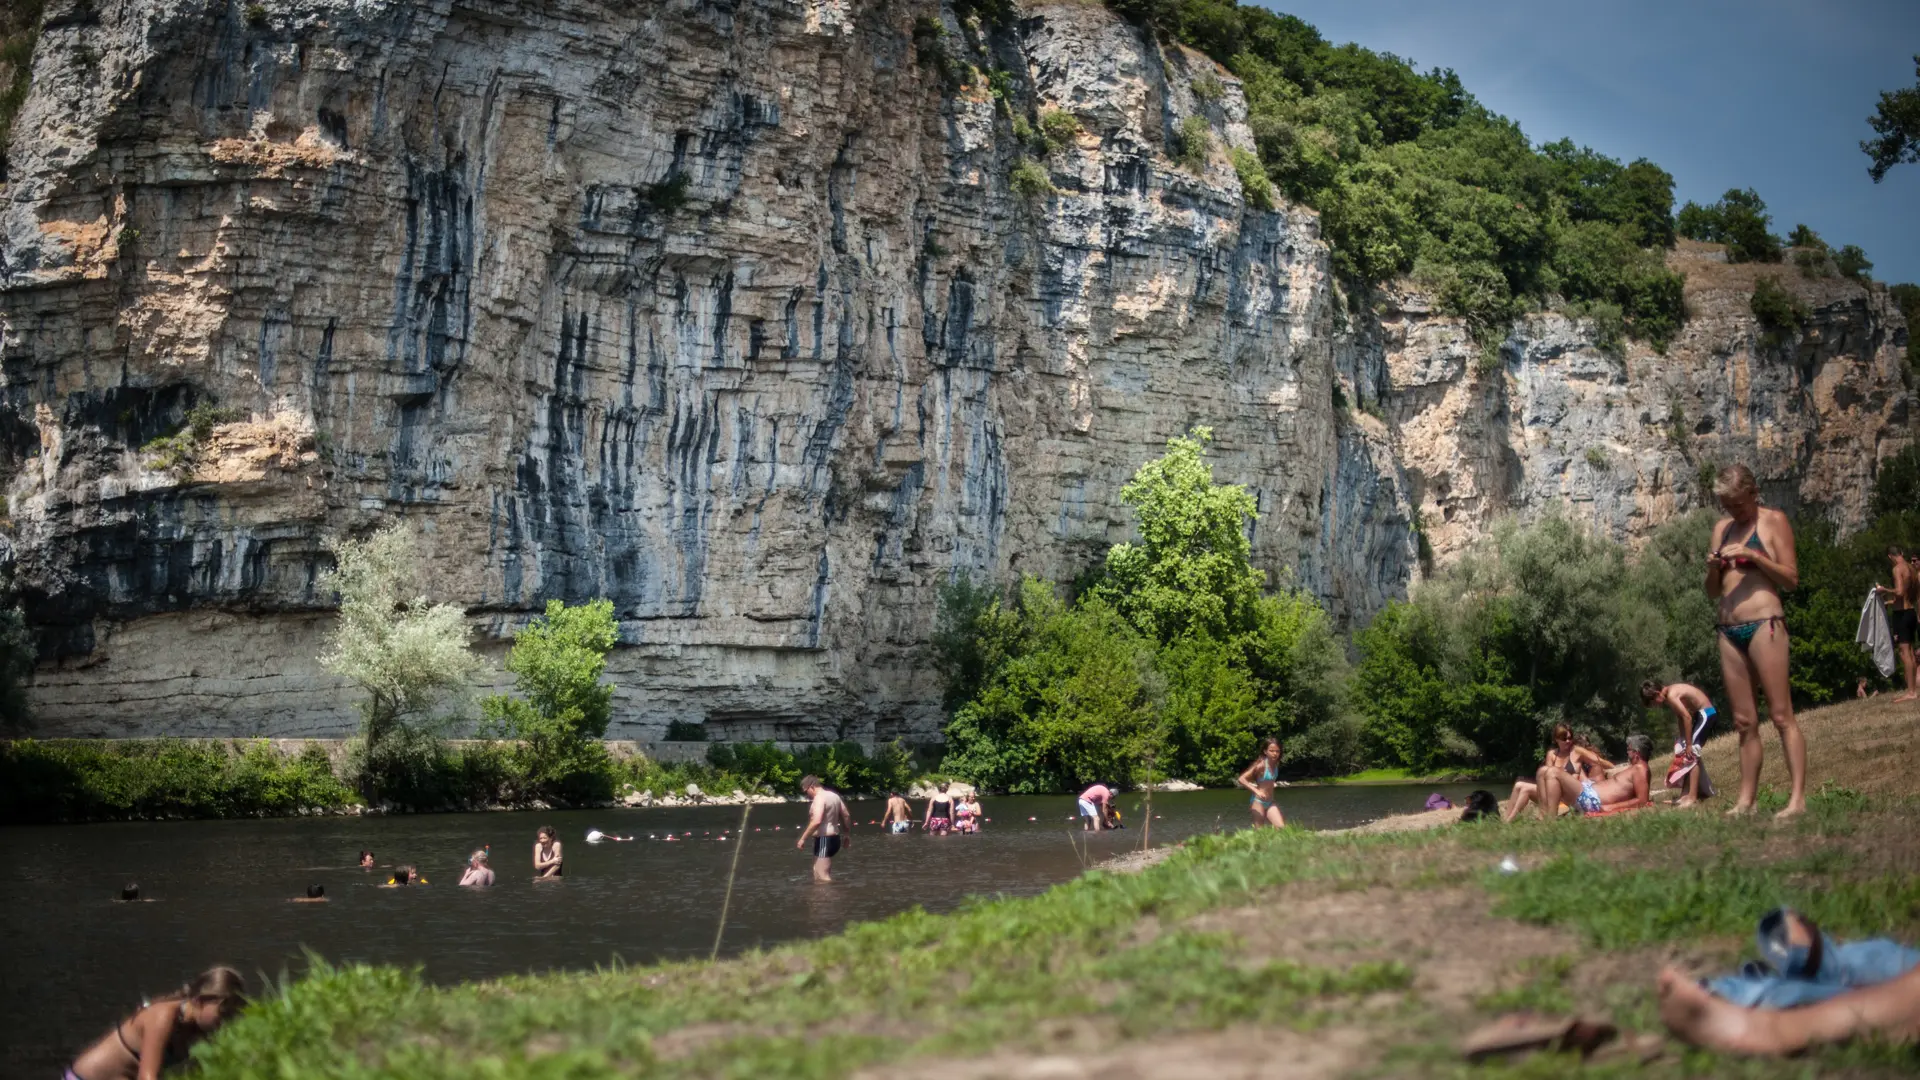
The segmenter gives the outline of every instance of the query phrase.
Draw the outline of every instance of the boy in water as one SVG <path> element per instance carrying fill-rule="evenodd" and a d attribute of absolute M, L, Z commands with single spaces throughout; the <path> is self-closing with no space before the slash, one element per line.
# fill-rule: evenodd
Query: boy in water
<path fill-rule="evenodd" d="M 1675 745 L 1674 767 L 1668 778 L 1669 785 L 1684 775 L 1687 790 L 1676 806 L 1691 807 L 1701 799 L 1704 770 L 1698 759 L 1697 742 L 1717 713 L 1707 694 L 1695 686 L 1684 683 L 1663 683 L 1658 680 L 1646 680 L 1641 687 L 1643 702 L 1649 708 L 1662 705 L 1675 712 L 1680 736 Z M 1706 788 L 1706 796 L 1711 796 L 1712 792 L 1710 785 Z"/>
<path fill-rule="evenodd" d="M 804 850 L 810 837 L 813 842 L 814 860 L 812 873 L 815 883 L 830 883 L 829 862 L 851 839 L 845 834 L 850 821 L 849 812 L 840 796 L 823 785 L 817 777 L 808 774 L 801 781 L 801 792 L 810 799 L 809 822 L 795 845 Z"/>

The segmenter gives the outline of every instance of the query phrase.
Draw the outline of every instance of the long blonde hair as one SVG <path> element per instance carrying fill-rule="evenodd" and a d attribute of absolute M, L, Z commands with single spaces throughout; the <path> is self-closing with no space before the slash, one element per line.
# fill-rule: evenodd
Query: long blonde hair
<path fill-rule="evenodd" d="M 174 991 L 155 1000 L 172 1001 L 194 1002 L 207 999 L 218 1000 L 224 1013 L 230 1005 L 243 1007 L 247 1002 L 245 977 L 235 969 L 225 966 L 216 966 L 206 970 Z"/>

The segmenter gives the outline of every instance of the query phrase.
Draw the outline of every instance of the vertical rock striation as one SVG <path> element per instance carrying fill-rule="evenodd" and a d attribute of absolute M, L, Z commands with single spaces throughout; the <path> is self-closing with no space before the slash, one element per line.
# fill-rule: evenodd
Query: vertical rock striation
<path fill-rule="evenodd" d="M 924 737 L 937 729 L 937 691 L 921 652 L 940 584 L 955 575 L 1072 577 L 1128 531 L 1118 487 L 1171 436 L 1203 423 L 1215 430 L 1218 474 L 1256 493 L 1255 560 L 1358 621 L 1404 590 L 1415 571 L 1415 506 L 1442 554 L 1470 542 L 1493 516 L 1574 502 L 1598 526 L 1631 538 L 1691 503 L 1695 457 L 1756 453 L 1771 488 L 1855 522 L 1866 479 L 1909 421 L 1894 352 L 1905 332 L 1881 295 L 1838 284 L 1790 355 L 1753 350 L 1751 320 L 1710 305 L 1668 357 L 1600 352 L 1580 324 L 1549 314 L 1522 323 L 1491 370 L 1456 325 L 1409 298 L 1382 316 L 1344 314 L 1312 212 L 1248 208 L 1224 148 L 1251 144 L 1238 84 L 1201 56 L 1155 43 L 1096 5 L 1038 5 L 997 30 L 960 22 L 946 9 L 889 0 L 745 0 L 738 3 L 283 0 L 244 7 L 205 0 L 51 0 L 0 212 L 0 437 L 19 578 L 45 653 L 34 696 L 46 734 L 342 734 L 354 723 L 346 692 L 313 662 L 327 622 L 325 541 L 400 517 L 418 530 L 432 594 L 467 606 L 491 649 L 549 598 L 611 597 L 621 620 L 615 737 L 654 738 L 670 720 L 707 723 L 716 738 Z M 167 467 L 141 448 L 212 405 L 226 411 L 195 458 Z M 1076 117 L 1080 134 L 1046 154 L 1014 130 L 1057 108 Z M 1206 117 L 1215 145 L 1197 169 L 1168 155 L 1184 119 Z M 1008 176 L 1023 157 L 1045 168 L 1052 193 L 1016 194 Z M 1663 444 L 1675 400 L 1693 434 Z"/>

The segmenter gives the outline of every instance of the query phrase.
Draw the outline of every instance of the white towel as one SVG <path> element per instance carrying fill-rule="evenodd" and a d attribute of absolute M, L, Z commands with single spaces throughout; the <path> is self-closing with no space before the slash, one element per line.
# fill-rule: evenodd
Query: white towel
<path fill-rule="evenodd" d="M 1877 590 L 1870 589 L 1863 606 L 1855 640 L 1862 648 L 1871 651 L 1875 665 L 1884 677 L 1891 677 L 1895 669 L 1895 653 L 1891 637 L 1889 623 L 1881 597 Z"/>

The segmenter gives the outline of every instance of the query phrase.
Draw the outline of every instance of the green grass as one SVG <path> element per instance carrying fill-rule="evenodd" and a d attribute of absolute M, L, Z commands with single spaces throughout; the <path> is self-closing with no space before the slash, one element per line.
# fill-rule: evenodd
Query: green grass
<path fill-rule="evenodd" d="M 1905 829 L 1914 809 L 1829 790 L 1816 796 L 1815 812 L 1796 824 L 1681 813 L 1370 836 L 1260 830 L 1200 838 L 1141 875 L 1090 874 L 1032 899 L 972 899 L 950 916 L 911 911 L 823 939 L 749 954 L 718 965 L 678 963 L 430 988 L 416 974 L 389 968 L 321 965 L 264 999 L 199 1052 L 204 1076 L 407 1077 L 685 1076 L 828 1077 L 903 1058 L 1048 1051 L 1058 1031 L 1092 1032 L 1102 1043 L 1248 1025 L 1300 1029 L 1359 1024 L 1383 1057 L 1379 1072 L 1448 1075 L 1469 1071 L 1457 1059 L 1458 1020 L 1431 1008 L 1415 989 L 1419 956 L 1370 958 L 1330 967 L 1275 956 L 1191 920 L 1210 911 L 1256 909 L 1275 896 L 1390 886 L 1414 899 L 1422 890 L 1479 882 L 1503 915 L 1571 929 L 1570 948 L 1610 949 L 1747 934 L 1768 905 L 1792 901 L 1839 935 L 1911 930 L 1920 914 L 1920 882 L 1892 879 L 1850 850 L 1825 845 L 1862 829 Z M 1561 1014 L 1598 1004 L 1631 1029 L 1658 1030 L 1650 978 L 1596 984 L 1583 966 L 1590 950 L 1522 961 L 1512 986 L 1491 986 L 1472 1001 L 1483 1014 L 1525 1009 Z M 1596 1065 L 1588 1074 L 1782 1077 L 1845 1067 L 1870 1076 L 1912 1067 L 1913 1051 L 1863 1044 L 1788 1063 L 1744 1063 L 1698 1053 L 1670 1054 L 1655 1066 Z M 1500 847 L 1533 852 L 1532 841 L 1557 843 L 1561 852 L 1517 875 L 1472 872 Z M 1563 1076 L 1572 1061 L 1552 1058 L 1473 1070 L 1474 1075 Z"/>

